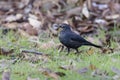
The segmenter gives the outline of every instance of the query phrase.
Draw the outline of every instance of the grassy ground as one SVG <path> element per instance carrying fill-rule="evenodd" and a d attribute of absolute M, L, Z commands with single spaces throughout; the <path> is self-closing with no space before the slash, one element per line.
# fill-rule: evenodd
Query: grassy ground
<path fill-rule="evenodd" d="M 35 43 L 28 41 L 28 39 L 23 37 L 18 37 L 18 35 L 11 32 L 9 34 L 5 35 L 1 35 L 0 43 L 0 47 L 5 47 L 3 48 L 11 49 L 11 48 L 15 49 L 14 54 L 11 56 L 5 56 L 1 55 L 0 57 L 0 79 L 2 76 L 2 71 L 6 69 L 10 69 L 11 71 L 11 80 L 26 80 L 28 76 L 32 77 L 33 78 L 38 78 L 41 80 L 82 80 L 112 80 L 112 79 L 115 74 L 111 69 L 113 67 L 119 68 L 120 64 L 119 59 L 120 61 L 120 54 L 119 56 L 120 50 L 116 51 L 112 52 L 114 53 L 106 54 L 102 53 L 101 50 L 92 47 L 92 50 L 89 50 L 90 47 L 84 46 L 79 48 L 80 51 L 82 51 L 81 54 L 77 55 L 74 54 L 74 51 L 70 51 L 72 52 L 67 56 L 64 54 L 66 54 L 66 50 L 60 53 L 59 54 L 57 49 L 53 48 L 44 49 L 39 47 L 35 47 Z M 39 51 L 45 53 L 43 54 L 48 54 L 51 56 L 39 56 L 40 57 L 38 59 L 34 60 L 37 56 L 33 56 L 34 54 L 27 53 L 25 54 L 30 54 L 30 59 L 23 59 L 26 57 L 21 56 L 20 58 L 20 54 L 22 54 L 20 51 L 20 49 L 31 49 Z M 118 43 L 114 42 L 116 41 L 111 41 L 112 44 L 111 45 L 112 48 L 116 48 L 118 47 Z M 55 75 L 55 72 L 61 72 L 65 74 L 65 76 L 61 77 L 57 75 Z M 5 61 L 6 66 L 2 67 L 1 66 L 2 65 L 3 65 L 2 61 Z M 16 63 L 12 63 L 11 61 L 17 59 L 16 61 L 17 61 Z M 54 42 L 58 43 L 58 39 L 54 39 Z M 104 35 L 104 33 L 100 35 L 100 37 L 101 39 Z M 60 67 L 67 69 L 68 70 L 61 69 Z M 53 72 L 50 72 L 46 69 L 49 69 Z M 31 56 L 32 57 L 34 58 L 32 60 Z M 45 70 L 46 70 L 46 72 L 42 71 Z M 45 42 L 44 40 L 43 43 Z M 40 58 L 43 57 L 45 58 Z M 95 72 L 96 70 L 96 74 Z"/>

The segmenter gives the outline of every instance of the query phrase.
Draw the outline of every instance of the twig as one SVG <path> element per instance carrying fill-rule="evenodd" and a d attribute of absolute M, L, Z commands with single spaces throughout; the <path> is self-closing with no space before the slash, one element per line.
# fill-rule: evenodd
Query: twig
<path fill-rule="evenodd" d="M 32 50 L 21 50 L 21 52 L 28 53 L 33 53 L 39 55 L 43 55 L 43 53 L 41 52 L 36 51 Z"/>

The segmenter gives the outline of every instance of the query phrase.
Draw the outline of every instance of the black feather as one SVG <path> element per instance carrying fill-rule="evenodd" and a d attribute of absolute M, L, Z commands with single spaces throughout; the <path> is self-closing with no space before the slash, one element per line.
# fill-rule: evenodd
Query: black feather
<path fill-rule="evenodd" d="M 62 44 L 68 48 L 68 54 L 70 52 L 70 48 L 72 48 L 76 50 L 78 53 L 78 48 L 81 46 L 85 45 L 92 46 L 99 48 L 103 48 L 101 46 L 97 45 L 94 44 L 86 40 L 79 35 L 72 31 L 70 27 L 70 25 L 66 24 L 62 24 L 61 23 L 60 28 L 62 28 L 61 33 L 60 31 L 59 39 Z"/>

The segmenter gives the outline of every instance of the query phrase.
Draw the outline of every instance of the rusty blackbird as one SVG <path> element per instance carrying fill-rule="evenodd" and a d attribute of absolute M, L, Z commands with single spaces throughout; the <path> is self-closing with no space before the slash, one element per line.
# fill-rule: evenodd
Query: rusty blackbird
<path fill-rule="evenodd" d="M 98 48 L 103 48 L 101 46 L 97 45 L 94 44 L 88 41 L 83 38 L 78 34 L 77 34 L 71 30 L 70 25 L 68 24 L 63 23 L 59 25 L 59 28 L 63 29 L 61 30 L 59 35 L 59 39 L 62 44 L 67 47 L 68 54 L 67 52 L 68 55 L 70 51 L 70 48 L 75 49 L 77 53 L 79 52 L 78 49 L 79 47 L 84 45 L 97 47 Z"/>

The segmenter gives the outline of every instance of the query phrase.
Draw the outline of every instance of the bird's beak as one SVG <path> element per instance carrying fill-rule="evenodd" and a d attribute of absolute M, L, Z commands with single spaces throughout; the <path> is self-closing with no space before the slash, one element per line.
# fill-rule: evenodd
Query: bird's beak
<path fill-rule="evenodd" d="M 59 26 L 58 32 L 59 31 L 63 30 L 61 23 Z"/>
<path fill-rule="evenodd" d="M 62 24 L 59 24 L 59 28 L 62 28 Z"/>

